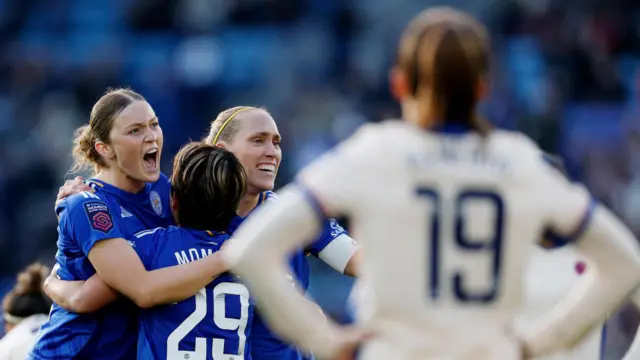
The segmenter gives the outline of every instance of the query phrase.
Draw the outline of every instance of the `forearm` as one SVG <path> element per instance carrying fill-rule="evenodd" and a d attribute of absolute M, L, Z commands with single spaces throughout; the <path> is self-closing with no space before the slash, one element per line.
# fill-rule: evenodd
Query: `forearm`
<path fill-rule="evenodd" d="M 625 355 L 622 360 L 633 360 L 640 359 L 640 326 L 636 331 L 634 339 L 630 347 Z M 640 310 L 640 287 L 632 294 L 631 299 L 636 308 L 636 309 Z"/>
<path fill-rule="evenodd" d="M 576 246 L 576 250 L 589 259 L 596 268 L 582 279 L 565 299 L 548 314 L 538 321 L 529 333 L 524 336 L 525 348 L 531 357 L 546 355 L 564 349 L 573 347 L 587 332 L 611 313 L 627 298 L 631 290 L 635 288 L 640 281 L 640 257 L 633 234 L 604 208 L 595 209 L 592 223 Z"/>
<path fill-rule="evenodd" d="M 232 270 L 247 282 L 252 292 L 256 297 L 262 314 L 267 320 L 271 328 L 284 338 L 296 344 L 301 348 L 308 349 L 318 356 L 325 358 L 336 353 L 339 334 L 335 325 L 324 318 L 315 305 L 305 298 L 300 290 L 287 281 L 285 277 L 287 266 L 286 257 L 294 250 L 304 245 L 306 239 L 312 239 L 319 228 L 319 223 L 312 207 L 301 198 L 299 194 L 290 191 L 283 194 L 277 203 L 265 205 L 247 220 L 236 233 L 235 239 L 222 252 L 232 266 Z"/>
<path fill-rule="evenodd" d="M 74 301 L 77 292 L 81 291 L 81 288 L 84 281 L 64 281 L 59 279 L 52 274 L 44 281 L 44 290 L 54 303 L 61 307 L 70 311 L 80 313 L 79 309 L 75 306 Z"/>
<path fill-rule="evenodd" d="M 139 307 L 146 308 L 158 305 L 182 300 L 192 296 L 221 273 L 227 270 L 218 252 L 197 261 L 151 271 L 147 271 L 136 253 L 126 241 L 118 238 L 101 241 L 94 246 L 89 253 L 89 258 L 101 279 L 109 285 L 135 302 Z"/>
<path fill-rule="evenodd" d="M 96 311 L 112 302 L 118 297 L 118 293 L 107 285 L 96 275 L 85 281 L 63 281 L 52 275 L 45 281 L 45 292 L 56 304 L 70 311 L 78 313 L 88 313 Z"/>
<path fill-rule="evenodd" d="M 213 253 L 213 254 L 199 260 L 193 262 L 152 271 L 148 273 L 148 283 L 144 286 L 144 290 L 148 295 L 144 297 L 148 303 L 144 303 L 142 307 L 151 307 L 159 305 L 183 300 L 192 296 L 200 289 L 210 283 L 213 279 L 227 270 L 226 264 L 222 261 L 220 253 Z"/>

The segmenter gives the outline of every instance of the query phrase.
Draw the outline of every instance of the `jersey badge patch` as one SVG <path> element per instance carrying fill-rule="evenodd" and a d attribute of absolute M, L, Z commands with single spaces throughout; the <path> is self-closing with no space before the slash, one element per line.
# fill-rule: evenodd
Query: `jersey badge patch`
<path fill-rule="evenodd" d="M 85 212 L 90 222 L 92 228 L 97 231 L 107 234 L 114 228 L 114 224 L 108 208 L 106 204 L 102 202 L 93 201 L 91 202 L 87 202 L 83 204 Z"/>
<path fill-rule="evenodd" d="M 152 207 L 156 214 L 160 216 L 162 215 L 162 203 L 159 194 L 155 191 L 151 191 L 150 194 L 150 199 Z"/>

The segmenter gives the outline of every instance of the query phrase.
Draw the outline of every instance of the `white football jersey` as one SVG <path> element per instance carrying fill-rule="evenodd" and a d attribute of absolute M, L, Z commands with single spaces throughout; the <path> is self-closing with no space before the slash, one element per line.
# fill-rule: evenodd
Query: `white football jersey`
<path fill-rule="evenodd" d="M 344 214 L 350 217 L 352 234 L 363 246 L 363 261 L 359 277 L 363 283 L 360 308 L 365 309 L 367 315 L 357 314 L 358 321 L 374 328 L 377 335 L 362 348 L 361 359 L 420 359 L 459 360 L 520 359 L 519 350 L 509 333 L 509 325 L 523 304 L 523 282 L 533 246 L 546 232 L 557 245 L 568 242 L 580 234 L 593 209 L 590 195 L 584 188 L 573 184 L 545 161 L 539 148 L 521 133 L 494 131 L 486 139 L 472 132 L 441 133 L 425 131 L 409 123 L 397 120 L 364 126 L 341 146 L 300 173 L 300 181 L 319 201 L 328 215 Z"/>
<path fill-rule="evenodd" d="M 522 309 L 516 318 L 516 326 L 524 330 L 532 321 L 548 312 L 566 296 L 570 290 L 582 278 L 577 268 L 581 267 L 583 271 L 589 271 L 589 268 L 579 256 L 572 248 L 567 247 L 553 251 L 547 251 L 535 246 L 532 250 L 533 255 L 525 276 L 525 297 Z M 597 327 L 584 337 L 582 341 L 571 350 L 542 358 L 536 358 L 536 360 L 597 360 L 601 358 L 602 335 L 603 327 Z"/>
<path fill-rule="evenodd" d="M 41 326 L 47 321 L 48 316 L 43 314 L 35 314 L 23 320 L 18 324 L 1 339 L 0 340 L 0 359 L 5 360 L 22 360 L 26 359 L 28 354 L 34 346 L 36 335 Z"/>

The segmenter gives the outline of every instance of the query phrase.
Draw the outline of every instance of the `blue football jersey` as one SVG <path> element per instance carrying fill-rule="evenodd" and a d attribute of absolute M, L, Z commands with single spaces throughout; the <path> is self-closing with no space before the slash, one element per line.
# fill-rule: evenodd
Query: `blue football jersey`
<path fill-rule="evenodd" d="M 308 359 L 311 357 L 303 355 L 299 350 L 278 338 L 267 326 L 264 320 L 256 313 L 253 320 L 251 343 L 251 349 L 253 360 L 295 360 Z M 330 243 L 339 236 L 347 234 L 346 230 L 334 219 L 328 219 L 323 226 L 320 236 L 307 248 L 298 250 L 290 259 L 290 266 L 293 274 L 303 289 L 307 290 L 309 283 L 309 268 L 306 258 L 306 254 L 312 254 L 316 256 Z M 268 191 L 261 194 L 257 207 L 266 201 L 276 200 L 276 195 L 272 192 Z M 230 226 L 230 232 L 233 233 L 240 225 L 244 219 L 238 216 L 232 222 Z"/>
<path fill-rule="evenodd" d="M 140 310 L 140 328 L 138 346 L 138 359 L 148 360 L 153 359 L 228 360 L 251 359 L 248 338 L 250 333 L 254 306 L 247 289 L 233 274 L 225 273 L 216 278 L 193 297 L 173 304 Z M 148 270 L 173 266 L 197 260 L 218 251 L 229 235 L 183 228 L 173 226 L 171 227 L 144 231 L 136 235 L 131 242 Z"/>
<path fill-rule="evenodd" d="M 163 174 L 158 182 L 147 184 L 143 190 L 135 194 L 125 192 L 107 184 L 97 181 L 92 181 L 96 194 L 85 192 L 73 195 L 61 201 L 56 209 L 59 219 L 56 261 L 61 266 L 57 273 L 62 280 L 86 280 L 96 273 L 87 256 L 96 242 L 106 239 L 122 237 L 127 238 L 142 230 L 152 227 L 163 226 L 172 222 L 168 204 L 170 189 L 168 178 Z M 54 304 L 51 310 L 49 319 L 42 327 L 37 336 L 34 348 L 29 356 L 32 359 L 136 359 L 137 327 L 137 307 L 127 299 L 121 299 L 94 313 L 88 314 L 78 314 L 70 312 Z"/>

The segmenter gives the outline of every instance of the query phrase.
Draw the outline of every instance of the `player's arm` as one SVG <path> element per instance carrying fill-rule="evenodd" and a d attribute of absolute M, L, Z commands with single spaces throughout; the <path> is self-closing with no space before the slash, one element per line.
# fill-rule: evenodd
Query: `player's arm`
<path fill-rule="evenodd" d="M 46 294 L 57 304 L 61 307 L 73 312 L 80 313 L 89 313 L 94 312 L 114 301 L 119 295 L 116 291 L 111 288 L 95 274 L 86 281 L 65 281 L 58 278 L 57 273 L 58 264 L 56 264 L 51 273 L 44 283 L 44 289 Z"/>
<path fill-rule="evenodd" d="M 117 226 L 113 221 L 107 205 L 95 195 L 85 192 L 83 201 L 75 200 L 75 206 L 66 206 L 59 212 L 61 230 L 68 232 L 78 241 L 100 278 L 107 284 L 131 299 L 140 307 L 146 308 L 161 304 L 182 300 L 193 295 L 226 269 L 218 253 L 193 262 L 152 271 L 147 271 L 140 259 L 129 243 L 123 238 Z"/>
<path fill-rule="evenodd" d="M 197 261 L 151 271 L 147 271 L 138 256 L 124 238 L 110 238 L 96 243 L 88 253 L 89 260 L 102 280 L 126 296 L 132 299 L 139 307 L 146 308 L 162 304 L 183 300 L 194 295 L 198 290 L 204 287 L 220 274 L 227 270 L 219 255 L 215 253 Z"/>
<path fill-rule="evenodd" d="M 571 243 L 580 254 L 590 260 L 590 265 L 594 265 L 597 270 L 589 272 L 555 308 L 536 322 L 529 332 L 523 335 L 525 351 L 532 357 L 543 356 L 564 349 L 573 347 L 590 329 L 596 325 L 608 314 L 614 311 L 640 282 L 640 252 L 635 238 L 628 228 L 607 209 L 596 204 L 582 187 L 571 184 L 558 172 L 544 168 L 542 176 L 543 187 L 540 193 L 545 195 L 549 204 L 548 223 L 552 240 L 559 244 Z"/>
<path fill-rule="evenodd" d="M 356 277 L 359 266 L 360 249 L 356 241 L 350 237 L 343 227 L 334 219 L 327 219 L 322 224 L 321 235 L 307 249 L 310 253 L 319 258 L 334 269 L 339 272 L 352 277 Z"/>
<path fill-rule="evenodd" d="M 343 273 L 352 277 L 358 277 L 361 262 L 362 254 L 362 249 L 358 248 L 349 259 Z"/>
<path fill-rule="evenodd" d="M 325 319 L 315 304 L 306 299 L 298 286 L 294 286 L 286 279 L 288 255 L 309 242 L 320 229 L 320 222 L 313 207 L 299 190 L 290 186 L 282 191 L 279 201 L 263 205 L 243 223 L 236 232 L 233 240 L 223 249 L 222 253 L 231 265 L 231 270 L 242 278 L 246 282 L 257 299 L 262 314 L 272 329 L 286 339 L 322 358 L 329 358 L 337 354 L 344 345 L 345 335 L 344 330 L 330 320 Z"/>
<path fill-rule="evenodd" d="M 633 341 L 622 360 L 633 360 L 640 359 L 640 327 L 638 327 Z M 640 310 L 640 287 L 633 292 L 630 298 L 636 309 Z"/>
<path fill-rule="evenodd" d="M 319 232 L 327 215 L 345 214 L 350 204 L 357 203 L 357 197 L 360 192 L 355 183 L 347 179 L 347 173 L 354 171 L 354 164 L 359 164 L 360 155 L 371 155 L 370 149 L 362 143 L 356 144 L 352 138 L 335 152 L 317 161 L 301 174 L 298 184 L 289 186 L 282 191 L 278 201 L 264 205 L 243 223 L 235 234 L 236 238 L 222 252 L 234 272 L 238 273 L 250 286 L 270 327 L 284 338 L 322 358 L 329 358 L 341 352 L 348 341 L 353 341 L 353 335 L 345 334 L 345 329 L 330 320 L 325 320 L 312 302 L 306 299 L 298 287 L 293 287 L 285 278 L 288 256 L 297 249 L 308 244 Z M 359 158 L 349 164 L 354 157 Z M 322 204 L 318 199 L 322 197 Z"/>

